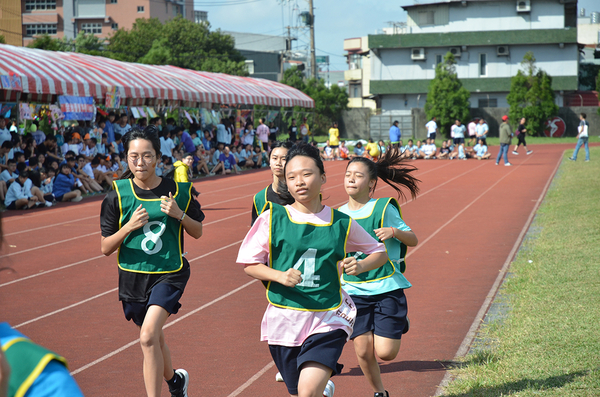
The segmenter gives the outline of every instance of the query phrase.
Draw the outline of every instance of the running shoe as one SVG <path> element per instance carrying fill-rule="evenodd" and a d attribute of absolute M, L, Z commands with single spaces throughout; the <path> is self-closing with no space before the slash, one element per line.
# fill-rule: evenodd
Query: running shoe
<path fill-rule="evenodd" d="M 70 200 L 72 202 L 79 202 L 84 198 L 81 196 L 77 196 L 79 197 L 76 197 Z"/>
<path fill-rule="evenodd" d="M 514 155 L 518 155 L 520 154 L 516 151 L 512 151 L 512 154 Z"/>
<path fill-rule="evenodd" d="M 333 397 L 334 395 L 335 387 L 334 383 L 330 380 L 328 380 L 327 384 L 323 393 L 323 396 L 326 397 Z"/>
<path fill-rule="evenodd" d="M 177 382 L 180 386 L 176 389 L 172 389 L 169 386 L 169 392 L 171 393 L 171 397 L 188 397 L 187 393 L 189 384 L 189 376 L 188 372 L 184 369 L 176 369 L 175 372 L 175 376 L 179 377 L 179 382 Z"/>
<path fill-rule="evenodd" d="M 572 161 L 576 161 L 576 159 L 575 158 L 569 157 L 568 159 Z"/>
<path fill-rule="evenodd" d="M 389 397 L 389 394 L 387 390 L 382 393 L 383 392 L 378 392 L 374 393 L 374 397 Z"/>
<path fill-rule="evenodd" d="M 275 378 L 276 382 L 284 382 L 284 380 L 280 372 L 277 373 Z"/>
<path fill-rule="evenodd" d="M 53 203 L 49 201 L 45 201 L 45 205 L 46 207 L 50 207 L 54 204 Z"/>
<path fill-rule="evenodd" d="M 532 152 L 534 151 L 530 150 L 525 153 L 528 155 L 534 153 Z"/>
<path fill-rule="evenodd" d="M 512 164 L 510 163 L 506 163 L 503 165 L 508 166 L 512 166 Z"/>

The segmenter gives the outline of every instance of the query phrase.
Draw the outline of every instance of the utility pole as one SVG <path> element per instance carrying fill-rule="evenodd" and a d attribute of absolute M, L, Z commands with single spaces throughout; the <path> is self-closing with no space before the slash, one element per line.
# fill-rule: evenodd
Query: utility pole
<path fill-rule="evenodd" d="M 315 16 L 314 18 L 314 13 L 313 0 L 308 0 L 309 4 L 310 22 L 310 36 L 311 68 L 312 77 L 316 79 L 318 78 L 317 69 L 315 50 L 315 41 L 314 22 Z"/>

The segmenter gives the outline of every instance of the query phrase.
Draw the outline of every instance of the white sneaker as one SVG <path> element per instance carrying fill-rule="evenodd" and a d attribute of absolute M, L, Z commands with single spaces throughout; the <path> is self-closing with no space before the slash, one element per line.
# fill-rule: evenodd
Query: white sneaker
<path fill-rule="evenodd" d="M 77 196 L 79 197 L 76 197 L 70 200 L 72 202 L 79 202 L 84 198 L 81 196 Z"/>
<path fill-rule="evenodd" d="M 510 163 L 506 163 L 503 165 L 508 166 L 512 166 L 512 164 Z"/>
<path fill-rule="evenodd" d="M 518 155 L 520 154 L 516 151 L 512 151 L 512 154 L 514 155 Z"/>
<path fill-rule="evenodd" d="M 276 382 L 284 382 L 284 380 L 280 372 L 278 372 L 275 377 Z"/>
<path fill-rule="evenodd" d="M 52 202 L 46 201 L 45 202 L 45 206 L 47 207 L 51 207 L 53 205 Z"/>
<path fill-rule="evenodd" d="M 534 153 L 532 152 L 534 151 L 530 150 L 525 153 L 528 155 Z"/>
<path fill-rule="evenodd" d="M 495 164 L 496 166 L 500 164 L 498 163 L 497 161 Z"/>
<path fill-rule="evenodd" d="M 326 397 L 333 397 L 334 395 L 335 387 L 334 383 L 330 380 L 328 380 L 327 384 L 323 393 L 323 396 Z"/>

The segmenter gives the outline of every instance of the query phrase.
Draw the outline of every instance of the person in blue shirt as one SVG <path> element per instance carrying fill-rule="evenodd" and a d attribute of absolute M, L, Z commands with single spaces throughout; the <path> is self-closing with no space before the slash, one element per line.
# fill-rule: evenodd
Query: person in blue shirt
<path fill-rule="evenodd" d="M 401 132 L 399 126 L 398 128 L 399 121 L 395 120 L 390 128 L 389 132 L 390 142 L 392 147 L 397 148 L 398 148 L 399 143 L 401 136 Z"/>
<path fill-rule="evenodd" d="M 114 112 L 110 112 L 107 119 L 105 121 L 104 131 L 107 135 L 107 143 L 110 144 L 115 141 L 115 138 L 113 125 L 116 115 Z"/>
<path fill-rule="evenodd" d="M 348 164 L 344 179 L 344 185 L 350 202 L 338 209 L 359 223 L 371 236 L 383 242 L 390 260 L 379 268 L 356 276 L 342 275 L 342 287 L 352 298 L 357 308 L 357 314 L 352 337 L 359 364 L 376 397 L 390 397 L 384 387 L 377 358 L 387 361 L 395 359 L 399 351 L 402 335 L 408 331 L 407 303 L 404 290 L 412 286 L 404 276 L 405 264 L 404 260 L 408 246 L 416 246 L 418 242 L 416 235 L 403 221 L 399 203 L 395 198 L 386 197 L 377 199 L 373 198 L 379 178 L 398 192 L 398 197 L 405 195 L 401 188 L 407 189 L 414 200 L 419 190 L 418 185 L 420 181 L 412 175 L 416 168 L 405 164 L 406 160 L 396 151 L 389 151 L 375 162 L 365 158 L 354 158 Z M 365 257 L 361 252 L 348 254 L 359 261 Z"/>

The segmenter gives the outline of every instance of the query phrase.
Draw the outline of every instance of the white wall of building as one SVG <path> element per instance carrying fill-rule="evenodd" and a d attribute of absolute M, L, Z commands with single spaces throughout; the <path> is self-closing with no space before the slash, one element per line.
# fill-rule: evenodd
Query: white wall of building
<path fill-rule="evenodd" d="M 500 30 L 551 29 L 564 28 L 564 5 L 556 0 L 531 0 L 531 11 L 527 13 L 516 12 L 516 1 L 477 2 L 467 1 L 465 7 L 458 3 L 453 3 L 448 5 L 412 8 L 408 10 L 407 25 L 410 33 L 429 33 Z M 426 12 L 434 12 L 434 24 L 426 25 L 423 21 L 427 20 Z"/>
<path fill-rule="evenodd" d="M 461 52 L 461 57 L 457 59 L 456 71 L 459 78 L 500 77 L 513 77 L 521 67 L 520 63 L 527 52 L 532 51 L 536 59 L 536 65 L 552 76 L 573 76 L 578 74 L 578 50 L 576 44 L 567 44 L 562 49 L 556 44 L 547 45 L 525 46 L 509 46 L 510 56 L 497 56 L 497 46 L 477 47 L 467 47 L 467 51 Z M 443 57 L 448 50 L 447 46 L 442 48 L 426 48 L 426 61 L 411 60 L 411 48 L 399 49 L 380 50 L 378 56 L 371 52 L 371 80 L 410 80 L 431 79 L 435 78 L 436 55 Z M 480 54 L 486 54 L 487 66 L 487 72 L 485 76 L 480 75 Z"/>

